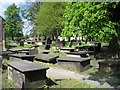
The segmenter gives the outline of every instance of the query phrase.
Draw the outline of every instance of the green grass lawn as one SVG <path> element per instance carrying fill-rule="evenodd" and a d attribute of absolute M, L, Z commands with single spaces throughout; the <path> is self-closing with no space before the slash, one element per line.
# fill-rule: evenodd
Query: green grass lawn
<path fill-rule="evenodd" d="M 72 88 L 70 89 L 79 88 L 98 88 L 96 86 L 92 86 L 87 84 L 83 82 L 81 82 L 77 80 L 70 78 L 61 80 L 54 81 L 58 84 L 56 85 L 54 85 L 48 88 Z"/>

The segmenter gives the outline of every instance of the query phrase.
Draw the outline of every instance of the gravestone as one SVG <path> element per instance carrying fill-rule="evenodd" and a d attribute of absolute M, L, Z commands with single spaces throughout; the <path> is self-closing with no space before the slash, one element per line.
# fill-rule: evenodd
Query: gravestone
<path fill-rule="evenodd" d="M 46 44 L 45 49 L 48 50 L 50 49 L 51 39 L 48 37 L 46 40 Z"/>
<path fill-rule="evenodd" d="M 9 54 L 14 54 L 14 52 L 8 51 L 1 51 L 1 54 L 2 58 L 9 59 Z"/>
<path fill-rule="evenodd" d="M 20 42 L 20 46 L 24 46 L 24 40 L 21 40 Z"/>
<path fill-rule="evenodd" d="M 107 72 L 111 72 L 109 73 L 114 72 L 115 73 L 120 72 L 120 61 L 100 61 L 102 62 L 98 62 L 99 66 L 99 71 Z"/>
<path fill-rule="evenodd" d="M 90 68 L 90 60 L 92 59 L 88 58 L 82 58 L 74 57 L 70 57 L 66 56 L 68 57 L 57 58 L 57 61 L 60 66 L 61 64 L 61 66 L 72 70 L 81 71 L 81 72 L 86 70 Z"/>
<path fill-rule="evenodd" d="M 24 60 L 33 61 L 33 59 L 35 56 L 34 55 L 30 55 L 18 54 L 9 54 L 9 59 L 12 60 L 16 60 L 20 59 Z"/>
<path fill-rule="evenodd" d="M 42 54 L 40 53 L 34 56 L 36 57 L 34 59 L 38 61 L 49 63 L 56 63 L 56 58 L 60 57 L 59 56 L 54 54 Z"/>
<path fill-rule="evenodd" d="M 56 48 L 58 51 L 61 47 L 61 43 L 60 39 L 57 39 L 56 44 Z"/>
<path fill-rule="evenodd" d="M 38 88 L 42 88 L 45 84 L 46 86 L 46 78 L 47 80 L 46 73 L 46 69 L 47 71 L 48 67 L 46 67 L 40 64 L 39 65 L 32 62 L 31 62 L 24 60 L 16 60 L 14 61 L 9 61 L 8 64 L 8 78 L 12 80 L 13 80 L 18 87 L 19 88 L 25 90 L 28 88 L 34 89 Z"/>
<path fill-rule="evenodd" d="M 101 48 L 101 44 L 102 43 L 98 42 L 93 43 L 99 48 L 96 48 L 96 52 L 99 52 Z"/>
<path fill-rule="evenodd" d="M 62 41 L 63 48 L 64 47 L 66 43 L 64 38 Z"/>

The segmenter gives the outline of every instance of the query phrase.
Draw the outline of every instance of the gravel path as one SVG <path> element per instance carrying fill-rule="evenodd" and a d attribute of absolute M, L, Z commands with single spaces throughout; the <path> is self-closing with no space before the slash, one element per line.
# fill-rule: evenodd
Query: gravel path
<path fill-rule="evenodd" d="M 58 68 L 54 67 L 49 67 L 51 68 L 47 70 L 47 77 L 49 77 L 56 80 L 57 79 L 62 79 L 71 78 L 82 81 L 88 84 L 96 86 L 100 88 L 114 88 L 111 86 L 107 83 L 102 84 L 102 85 L 97 81 L 89 80 L 89 78 L 88 80 L 89 76 L 80 75 L 80 74 L 70 71 Z"/>

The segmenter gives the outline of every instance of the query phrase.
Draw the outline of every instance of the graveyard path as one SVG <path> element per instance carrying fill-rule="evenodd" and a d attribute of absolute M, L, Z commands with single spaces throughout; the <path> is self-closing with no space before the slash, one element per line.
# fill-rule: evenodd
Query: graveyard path
<path fill-rule="evenodd" d="M 102 85 L 97 81 L 89 80 L 89 78 L 88 80 L 89 76 L 80 75 L 80 74 L 70 71 L 55 67 L 49 67 L 51 68 L 47 70 L 47 77 L 49 77 L 55 80 L 64 79 L 68 78 L 72 78 L 80 81 L 83 82 L 87 83 L 87 84 L 96 86 L 100 88 L 114 88 L 111 86 L 107 83 L 102 84 Z"/>

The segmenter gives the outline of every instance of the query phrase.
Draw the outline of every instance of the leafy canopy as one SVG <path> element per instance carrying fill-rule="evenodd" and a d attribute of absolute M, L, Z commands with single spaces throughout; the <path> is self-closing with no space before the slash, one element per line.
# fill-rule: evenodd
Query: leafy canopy
<path fill-rule="evenodd" d="M 101 40 L 105 38 L 105 39 L 109 39 L 113 34 L 117 36 L 118 34 L 118 32 L 116 30 L 116 25 L 119 26 L 118 23 L 118 22 L 113 21 L 113 18 L 117 18 L 115 17 L 116 16 L 112 17 L 114 13 L 115 12 L 112 12 L 118 7 L 116 6 L 120 3 L 116 2 L 118 3 L 104 2 L 79 2 L 73 3 L 74 2 L 70 3 L 66 6 L 66 9 L 64 15 L 65 20 L 64 23 L 64 28 L 62 32 L 62 36 L 72 37 L 70 36 L 75 35 L 84 36 L 85 38 L 94 37 L 98 40 Z M 112 11 L 109 10 L 114 10 Z M 117 16 L 117 13 L 116 14 Z"/>
<path fill-rule="evenodd" d="M 13 3 L 14 4 L 10 5 L 4 13 L 5 15 L 5 28 L 7 32 L 7 36 L 6 34 L 7 37 L 12 37 L 13 40 L 14 38 L 15 37 L 19 37 L 23 35 L 22 32 L 22 27 L 23 23 L 21 18 L 20 15 L 20 8 L 19 8 Z"/>
<path fill-rule="evenodd" d="M 65 5 L 66 3 L 55 2 L 51 3 L 49 2 L 47 3 L 43 3 L 43 4 L 40 9 L 36 17 L 35 18 L 35 26 L 36 24 L 35 32 L 41 35 L 46 35 L 46 36 L 51 34 L 58 35 L 59 35 L 59 34 L 61 31 L 63 27 L 63 23 L 62 25 L 63 19 L 63 15 L 65 7 Z"/>

